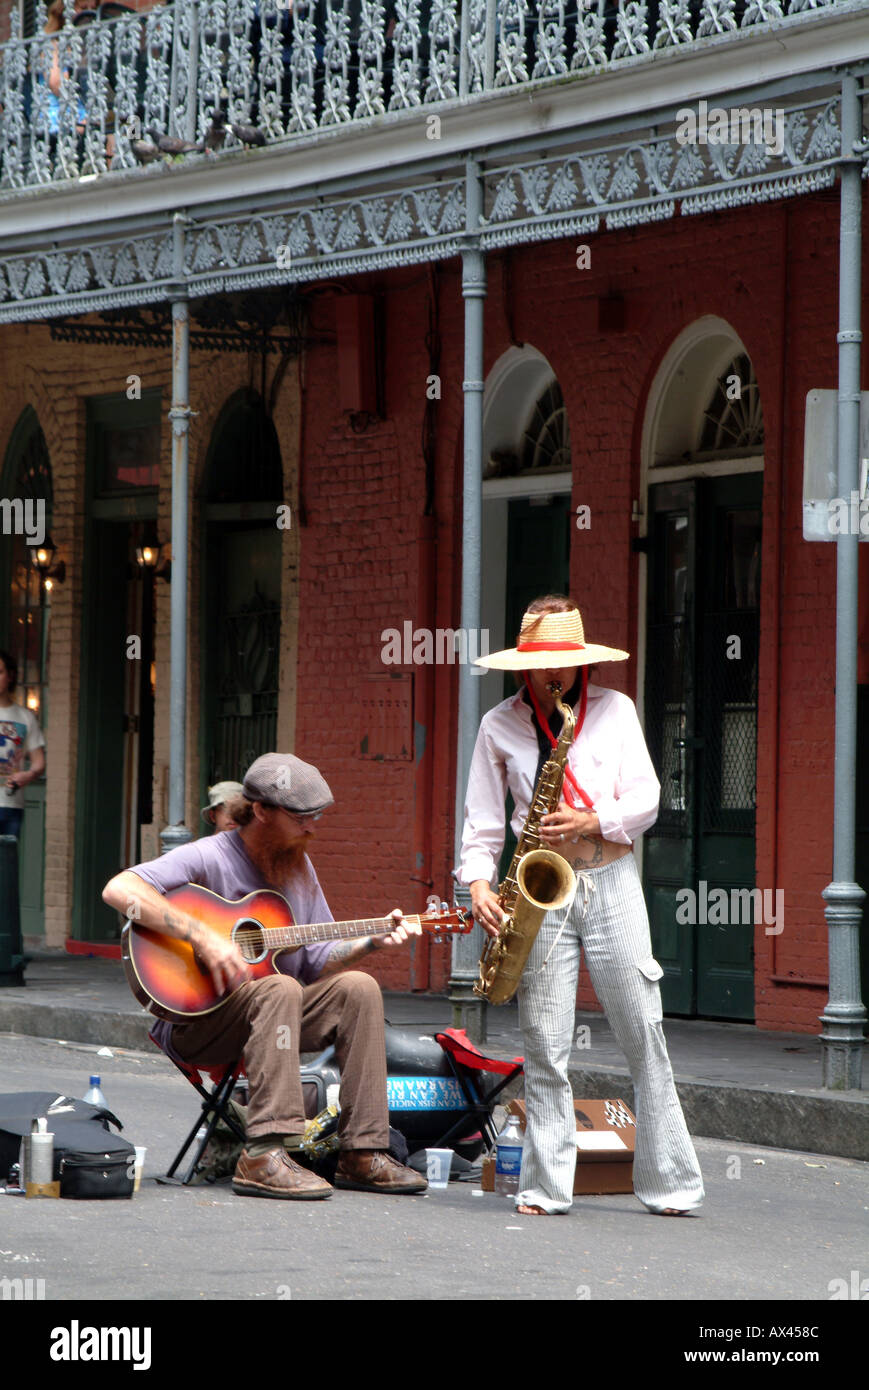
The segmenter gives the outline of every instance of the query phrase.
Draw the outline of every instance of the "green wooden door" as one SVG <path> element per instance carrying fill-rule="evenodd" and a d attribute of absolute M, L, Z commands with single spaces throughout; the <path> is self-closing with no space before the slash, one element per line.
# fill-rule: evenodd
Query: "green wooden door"
<path fill-rule="evenodd" d="M 72 927 L 73 939 L 103 942 L 117 940 L 120 928 L 118 914 L 103 903 L 100 894 L 108 879 L 129 865 L 122 863 L 122 827 L 124 820 L 124 702 L 129 533 L 128 524 L 97 520 L 91 526 L 84 592 L 76 821 L 76 864 Z"/>
<path fill-rule="evenodd" d="M 660 819 L 645 836 L 644 877 L 655 951 L 665 971 L 662 986 L 665 1010 L 672 1013 L 749 1020 L 754 1014 L 753 943 L 755 927 L 748 899 L 735 894 L 755 886 L 755 785 L 762 474 L 745 475 L 658 485 L 649 494 L 650 528 L 645 719 L 648 744 L 662 784 Z"/>
<path fill-rule="evenodd" d="M 276 748 L 280 639 L 281 534 L 272 521 L 265 525 L 258 522 L 232 524 L 208 523 L 205 599 L 206 642 L 202 667 L 202 805 L 207 785 L 222 780 L 240 780 L 255 758 Z"/>
<path fill-rule="evenodd" d="M 511 647 L 518 633 L 524 611 L 533 599 L 549 593 L 567 594 L 569 585 L 570 499 L 567 493 L 543 499 L 519 499 L 510 501 L 508 515 L 507 586 L 505 610 L 505 641 Z M 505 697 L 516 690 L 513 673 L 507 673 L 505 680 Z"/>
<path fill-rule="evenodd" d="M 543 500 L 527 499 L 511 500 L 508 513 L 507 588 L 505 596 L 505 644 L 512 647 L 519 630 L 523 614 L 529 602 L 548 593 L 568 594 L 569 586 L 571 516 L 569 495 L 564 494 Z M 504 849 L 499 868 L 499 881 L 505 877 L 517 844 L 509 823 L 515 806 L 508 791 L 507 802 L 507 830 Z M 505 672 L 504 698 L 515 694 L 517 688 L 513 672 Z"/>
<path fill-rule="evenodd" d="M 855 859 L 855 880 L 869 896 L 869 686 L 864 684 L 857 687 L 857 780 L 856 803 Z M 869 897 L 864 903 L 859 937 L 860 947 L 861 989 L 862 999 L 865 1005 L 869 999 Z"/>
<path fill-rule="evenodd" d="M 23 818 L 19 843 L 19 885 L 20 919 L 22 935 L 26 937 L 44 936 L 45 781 L 44 777 L 24 788 L 24 802 L 25 814 Z"/>

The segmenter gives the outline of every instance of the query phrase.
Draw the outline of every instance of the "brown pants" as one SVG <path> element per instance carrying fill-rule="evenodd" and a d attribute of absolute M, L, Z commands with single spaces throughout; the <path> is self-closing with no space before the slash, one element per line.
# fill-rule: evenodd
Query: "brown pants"
<path fill-rule="evenodd" d="M 300 1134 L 306 1125 L 300 1076 L 300 1052 L 319 1050 L 334 1043 L 341 1074 L 339 1133 L 342 1149 L 387 1149 L 389 1140 L 383 1008 L 380 987 L 371 976 L 351 970 L 304 985 L 291 977 L 277 974 L 241 985 L 216 1012 L 172 1029 L 172 1046 L 185 1061 L 204 1066 L 227 1064 L 242 1055 L 249 1084 L 246 1130 L 249 1140 L 268 1134 Z"/>

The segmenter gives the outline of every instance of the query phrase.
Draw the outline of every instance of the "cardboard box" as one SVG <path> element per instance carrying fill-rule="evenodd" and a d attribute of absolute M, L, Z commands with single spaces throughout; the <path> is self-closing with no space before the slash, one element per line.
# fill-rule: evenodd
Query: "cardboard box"
<path fill-rule="evenodd" d="M 577 1162 L 573 1190 L 575 1195 L 601 1195 L 633 1192 L 633 1163 L 636 1129 L 635 1117 L 622 1100 L 579 1100 L 574 1101 L 577 1131 Z M 495 1161 L 493 1157 L 484 1160 L 480 1187 L 485 1191 L 494 1191 Z M 521 1129 L 525 1129 L 525 1100 L 513 1100 L 507 1109 L 519 1118 Z"/>

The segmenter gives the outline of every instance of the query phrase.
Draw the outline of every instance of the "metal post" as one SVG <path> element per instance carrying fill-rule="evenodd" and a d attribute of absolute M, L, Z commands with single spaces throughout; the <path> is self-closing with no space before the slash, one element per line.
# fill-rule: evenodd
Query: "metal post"
<path fill-rule="evenodd" d="M 496 40 L 498 36 L 497 0 L 487 0 L 486 7 L 485 53 L 484 62 L 484 90 L 489 91 L 494 88 Z"/>
<path fill-rule="evenodd" d="M 169 824 L 160 834 L 163 852 L 190 841 L 194 835 L 184 824 L 186 753 L 188 528 L 188 472 L 189 390 L 189 316 L 186 285 L 184 281 L 184 227 L 187 220 L 183 213 L 175 212 L 173 221 L 174 284 L 172 292 L 172 405 L 168 415 L 172 425 L 172 480 L 170 690 Z"/>
<path fill-rule="evenodd" d="M 833 881 L 823 892 L 829 936 L 829 998 L 822 1016 L 823 1086 L 839 1090 L 861 1088 L 864 1027 L 867 1015 L 860 996 L 859 929 L 865 892 L 854 882 L 858 577 L 858 533 L 837 535 L 837 574 Z M 859 485 L 861 234 L 862 160 L 854 150 L 862 135 L 862 112 L 856 77 L 848 73 L 843 77 L 841 110 L 842 150 L 840 212 L 839 361 L 837 466 L 839 495 L 847 499 Z"/>
<path fill-rule="evenodd" d="M 479 222 L 483 208 L 483 186 L 479 164 L 473 159 L 466 160 L 466 231 L 462 278 L 465 331 L 463 524 L 461 627 L 466 634 L 479 633 L 481 618 L 481 524 L 483 360 L 484 304 L 486 293 L 485 259 L 479 243 Z M 471 934 L 454 938 L 450 995 L 455 1026 L 465 1027 L 473 1041 L 485 1041 L 486 1032 L 485 1002 L 474 996 L 472 988 L 482 947 L 482 930 L 476 926 Z M 459 665 L 459 708 L 456 780 L 456 860 L 458 864 L 463 824 L 465 790 L 480 718 L 480 679 L 467 661 Z M 470 900 L 469 890 L 459 887 L 456 894 L 457 902 L 468 907 Z"/>
<path fill-rule="evenodd" d="M 471 0 L 462 0 L 460 22 L 459 75 L 459 97 L 463 99 L 468 95 L 470 78 L 469 42 L 470 34 L 470 16 Z"/>

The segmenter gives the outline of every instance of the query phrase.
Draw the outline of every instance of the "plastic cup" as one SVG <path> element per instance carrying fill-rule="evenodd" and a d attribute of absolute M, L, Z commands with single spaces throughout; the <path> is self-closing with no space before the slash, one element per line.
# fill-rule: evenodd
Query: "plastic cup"
<path fill-rule="evenodd" d="M 449 1181 L 453 1151 L 449 1149 L 426 1148 L 426 1174 L 428 1182 L 430 1188 L 447 1188 Z"/>
<path fill-rule="evenodd" d="M 135 1150 L 134 1179 L 134 1192 L 139 1191 L 147 1149 L 143 1146 L 134 1146 Z"/>

